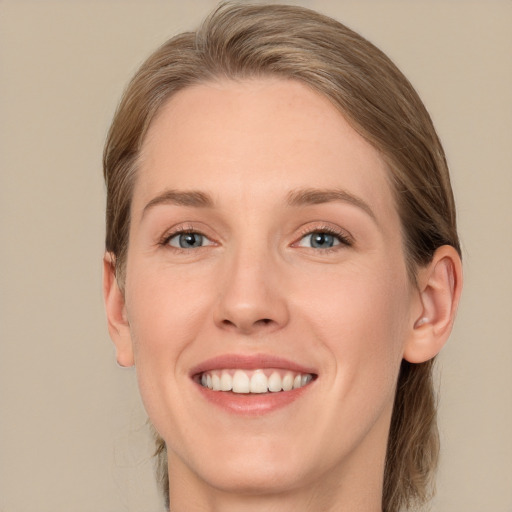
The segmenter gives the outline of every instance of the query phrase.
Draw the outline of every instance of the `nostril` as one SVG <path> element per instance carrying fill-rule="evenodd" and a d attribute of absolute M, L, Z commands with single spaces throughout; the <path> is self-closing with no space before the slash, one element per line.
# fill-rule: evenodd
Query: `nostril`
<path fill-rule="evenodd" d="M 237 322 L 227 319 L 222 320 L 222 325 L 227 328 L 235 328 L 250 329 L 256 327 L 261 327 L 269 325 L 275 322 L 271 319 L 267 318 L 263 318 L 250 323 L 246 325 L 244 322 L 237 323 Z"/>

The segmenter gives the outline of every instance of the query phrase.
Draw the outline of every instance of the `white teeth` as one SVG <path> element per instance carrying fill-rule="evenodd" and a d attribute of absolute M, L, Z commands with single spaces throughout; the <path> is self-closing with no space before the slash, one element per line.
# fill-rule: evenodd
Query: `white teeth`
<path fill-rule="evenodd" d="M 304 374 L 306 375 L 302 375 L 301 380 L 301 387 L 304 386 L 309 383 L 312 379 L 312 375 L 308 374 Z"/>
<path fill-rule="evenodd" d="M 284 373 L 281 371 L 275 370 L 268 376 L 269 371 L 259 369 L 246 371 L 242 370 L 222 370 L 211 372 L 205 372 L 201 375 L 200 380 L 201 385 L 215 391 L 231 391 L 235 393 L 251 393 L 262 394 L 260 393 L 287 391 L 300 388 L 312 381 L 313 377 L 311 374 L 305 374 L 288 371 Z"/>
<path fill-rule="evenodd" d="M 250 393 L 266 393 L 268 390 L 268 380 L 264 373 L 260 370 L 256 370 L 253 374 L 250 381 Z"/>
<path fill-rule="evenodd" d="M 250 393 L 250 381 L 248 375 L 244 371 L 240 370 L 236 370 L 233 377 L 232 386 L 232 391 L 235 393 Z"/>
<path fill-rule="evenodd" d="M 221 379 L 220 378 L 221 384 L 221 390 L 224 391 L 231 391 L 233 386 L 232 381 L 233 380 L 231 375 L 227 372 L 222 372 Z"/>
<path fill-rule="evenodd" d="M 214 373 L 212 376 L 212 389 L 215 391 L 220 391 L 221 389 L 221 382 L 220 377 L 216 374 Z"/>
<path fill-rule="evenodd" d="M 268 380 L 268 390 L 271 392 L 278 392 L 282 390 L 282 380 L 278 372 L 273 372 L 270 376 Z"/>
<path fill-rule="evenodd" d="M 286 373 L 282 381 L 282 385 L 283 391 L 289 391 L 294 388 L 293 387 L 294 378 L 292 374 L 290 373 Z"/>

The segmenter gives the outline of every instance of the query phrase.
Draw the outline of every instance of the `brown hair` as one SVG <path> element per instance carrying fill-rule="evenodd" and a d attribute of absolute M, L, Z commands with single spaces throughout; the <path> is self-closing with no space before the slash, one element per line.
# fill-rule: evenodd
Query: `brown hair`
<path fill-rule="evenodd" d="M 123 286 L 130 217 L 130 205 L 139 152 L 147 130 L 159 109 L 172 94 L 188 86 L 221 78 L 241 79 L 271 75 L 300 81 L 329 99 L 359 133 L 380 151 L 388 166 L 402 225 L 404 248 L 410 278 L 414 281 L 417 268 L 430 262 L 436 249 L 446 243 L 460 250 L 456 227 L 454 203 L 445 156 L 429 115 L 413 87 L 387 56 L 361 36 L 334 20 L 311 10 L 297 6 L 236 3 L 220 4 L 195 32 L 183 33 L 169 40 L 147 59 L 131 81 L 116 112 L 106 143 L 104 154 L 104 174 L 107 187 L 106 250 L 114 255 L 118 282 Z M 403 360 L 398 379 L 387 453 L 382 507 L 385 512 L 394 512 L 426 502 L 432 494 L 439 447 L 431 361 L 415 365 Z M 165 443 L 157 436 L 158 473 L 168 502 L 168 487 Z"/>

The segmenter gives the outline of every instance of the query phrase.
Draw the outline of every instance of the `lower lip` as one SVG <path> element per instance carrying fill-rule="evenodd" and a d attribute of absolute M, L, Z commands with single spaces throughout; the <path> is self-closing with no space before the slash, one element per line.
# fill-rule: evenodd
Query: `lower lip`
<path fill-rule="evenodd" d="M 240 394 L 231 392 L 215 391 L 196 383 L 202 396 L 215 405 L 231 413 L 249 416 L 257 416 L 269 413 L 285 407 L 304 395 L 314 383 L 314 380 L 305 386 L 297 389 L 272 393 L 273 392 L 258 394 Z"/>

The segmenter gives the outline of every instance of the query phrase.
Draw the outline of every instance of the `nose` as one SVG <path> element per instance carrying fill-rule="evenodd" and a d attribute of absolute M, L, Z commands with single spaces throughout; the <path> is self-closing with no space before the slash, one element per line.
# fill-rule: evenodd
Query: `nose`
<path fill-rule="evenodd" d="M 278 261 L 269 254 L 263 254 L 248 250 L 243 253 L 239 252 L 227 261 L 225 270 L 219 277 L 219 294 L 214 316 L 215 323 L 219 328 L 245 335 L 268 334 L 284 327 L 289 321 L 288 301 L 286 295 L 285 277 Z"/>

